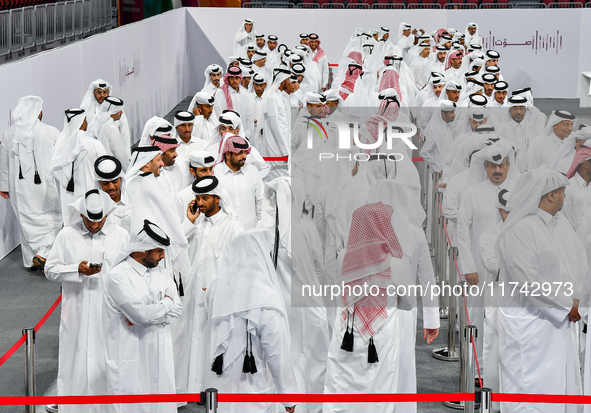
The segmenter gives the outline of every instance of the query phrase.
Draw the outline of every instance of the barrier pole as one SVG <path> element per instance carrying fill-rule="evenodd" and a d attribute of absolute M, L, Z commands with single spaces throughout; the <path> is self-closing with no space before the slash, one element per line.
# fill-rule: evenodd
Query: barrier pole
<path fill-rule="evenodd" d="M 439 237 L 438 241 L 439 253 L 439 270 L 440 274 L 439 279 L 439 284 L 442 292 L 444 291 L 444 287 L 447 281 L 447 244 L 445 232 L 446 218 L 442 215 L 440 209 L 439 226 Z M 448 316 L 448 308 L 447 310 L 445 299 L 442 298 L 440 301 L 440 309 L 439 314 L 441 319 L 446 319 Z M 443 195 L 440 191 L 438 197 L 440 202 L 442 201 Z"/>
<path fill-rule="evenodd" d="M 471 343 L 464 341 L 464 332 L 468 324 L 468 316 L 465 308 L 462 304 L 463 301 L 461 295 L 458 299 L 459 307 L 458 306 L 459 317 L 459 331 L 461 332 L 460 336 L 459 351 L 460 371 L 459 382 L 459 392 L 463 393 L 467 392 L 465 374 L 467 367 L 466 365 L 467 349 Z M 443 403 L 446 407 L 461 410 L 463 410 L 465 406 L 465 402 L 461 401 L 447 401 Z M 462 290 L 467 289 L 468 284 L 467 281 L 460 281 L 458 284 Z M 474 385 L 474 374 L 472 374 L 472 385 Z M 455 327 L 454 325 L 453 330 L 455 335 Z"/>
<path fill-rule="evenodd" d="M 217 413 L 218 407 L 218 393 L 217 389 L 213 388 L 209 388 L 205 390 L 205 408 L 206 413 Z"/>
<path fill-rule="evenodd" d="M 480 390 L 479 388 L 480 409 L 480 413 L 492 413 L 492 390 L 489 388 L 481 388 Z"/>
<path fill-rule="evenodd" d="M 459 352 L 456 346 L 456 326 L 457 318 L 456 307 L 457 301 L 454 294 L 451 292 L 447 298 L 448 308 L 448 322 L 447 347 L 436 349 L 433 350 L 432 355 L 436 359 L 444 361 L 456 362 L 459 361 Z M 455 269 L 454 260 L 454 255 L 456 254 L 457 248 L 452 246 L 448 251 L 450 256 L 449 261 L 450 268 L 449 269 L 449 276 L 446 281 L 446 285 L 449 286 L 451 291 L 451 275 Z M 443 289 L 441 298 L 444 298 Z"/>
<path fill-rule="evenodd" d="M 477 337 L 477 328 L 473 325 L 469 325 L 465 328 L 462 342 L 465 344 L 465 359 L 463 375 L 465 383 L 464 387 L 466 393 L 474 393 L 475 389 L 475 357 L 473 344 Z M 464 411 L 467 413 L 474 413 L 475 405 L 475 401 L 464 401 Z"/>
<path fill-rule="evenodd" d="M 35 368 L 34 362 L 35 354 L 34 346 L 35 340 L 35 333 L 34 328 L 27 328 L 22 330 L 22 334 L 26 337 L 25 346 L 25 396 L 36 396 Z M 35 413 L 36 407 L 35 405 L 25 405 L 25 413 Z"/>
<path fill-rule="evenodd" d="M 437 228 L 438 206 L 437 200 L 436 196 L 437 192 L 435 189 L 437 185 L 437 181 L 438 173 L 434 171 L 431 176 L 432 182 L 432 186 L 433 192 L 428 194 L 432 202 L 431 209 L 431 229 L 430 227 L 431 235 L 431 248 L 432 256 L 435 256 L 436 248 L 436 232 Z M 437 276 L 437 269 L 436 274 Z"/>

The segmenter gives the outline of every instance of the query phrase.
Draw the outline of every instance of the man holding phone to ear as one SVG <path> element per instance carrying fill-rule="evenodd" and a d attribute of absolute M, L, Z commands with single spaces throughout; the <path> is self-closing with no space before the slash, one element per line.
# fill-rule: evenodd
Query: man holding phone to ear
<path fill-rule="evenodd" d="M 57 382 L 57 395 L 62 396 L 107 394 L 102 317 L 104 279 L 118 253 L 129 240 L 128 232 L 117 225 L 106 223 L 107 216 L 113 212 L 117 206 L 106 192 L 92 189 L 68 206 L 68 217 L 64 217 L 67 225 L 59 233 L 47 258 L 45 275 L 50 281 L 62 282 L 62 306 L 59 336 L 59 366 Z M 79 411 L 79 406 L 62 404 L 59 408 L 60 413 Z M 90 405 L 83 410 L 91 412 L 100 412 L 100 405 Z"/>
<path fill-rule="evenodd" d="M 205 298 L 206 290 L 217 277 L 219 263 L 225 254 L 228 244 L 240 233 L 244 231 L 232 206 L 230 196 L 215 176 L 203 176 L 196 179 L 192 185 L 193 199 L 185 207 L 185 216 L 182 225 L 189 244 L 188 254 L 192 262 L 190 274 L 183 274 L 184 293 L 183 302 L 184 310 L 178 324 L 185 326 L 184 330 L 173 334 L 177 393 L 197 393 L 207 386 L 211 377 L 209 354 L 209 331 L 207 314 L 205 308 Z"/>

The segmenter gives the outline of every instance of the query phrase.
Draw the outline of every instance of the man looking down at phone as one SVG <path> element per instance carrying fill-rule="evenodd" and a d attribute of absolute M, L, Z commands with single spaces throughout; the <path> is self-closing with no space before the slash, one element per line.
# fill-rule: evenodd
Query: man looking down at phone
<path fill-rule="evenodd" d="M 207 287 L 217 278 L 219 263 L 226 252 L 228 244 L 240 233 L 244 231 L 232 206 L 228 193 L 215 176 L 204 176 L 196 179 L 192 186 L 195 199 L 188 204 L 185 212 L 187 219 L 183 221 L 183 229 L 188 240 L 192 267 L 189 275 L 183 277 L 185 294 L 183 298 L 184 312 L 174 330 L 180 334 L 174 337 L 177 393 L 192 393 L 199 392 L 208 386 L 215 374 L 210 371 L 211 363 L 208 350 L 210 341 L 207 315 L 205 309 L 205 296 Z"/>
<path fill-rule="evenodd" d="M 107 393 L 102 318 L 104 277 L 109 271 L 117 254 L 129 240 L 129 235 L 123 228 L 106 222 L 107 216 L 115 210 L 116 205 L 106 192 L 92 189 L 68 206 L 68 220 L 71 224 L 63 228 L 58 234 L 48 256 L 45 268 L 45 275 L 49 281 L 62 282 L 62 307 L 59 337 L 59 366 L 57 382 L 57 392 L 59 396 L 82 395 L 99 395 Z M 60 413 L 79 411 L 80 407 L 73 405 L 64 405 L 59 407 Z M 88 405 L 84 411 L 100 412 L 100 405 Z"/>

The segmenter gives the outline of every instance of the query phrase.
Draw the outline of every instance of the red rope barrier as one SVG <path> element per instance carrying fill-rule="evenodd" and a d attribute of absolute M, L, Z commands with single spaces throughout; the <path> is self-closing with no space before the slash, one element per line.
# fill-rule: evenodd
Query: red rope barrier
<path fill-rule="evenodd" d="M 408 394 L 242 394 L 222 393 L 217 395 L 220 403 L 284 402 L 303 403 L 342 403 L 417 402 L 471 401 L 475 401 L 475 393 L 430 393 Z M 39 405 L 56 404 L 60 405 L 85 404 L 112 404 L 197 402 L 201 400 L 201 394 L 197 393 L 187 394 L 157 394 L 123 395 L 63 396 L 37 396 L 33 397 L 21 396 L 0 397 L 0 406 Z M 591 404 L 591 396 L 570 395 L 516 394 L 510 393 L 492 393 L 492 401 L 499 402 L 587 404 Z"/>
<path fill-rule="evenodd" d="M 0 367 L 24 344 L 26 340 L 26 336 L 24 334 L 0 359 Z M 55 309 L 60 303 L 62 298 L 61 293 L 60 295 L 53 304 L 50 308 L 35 326 L 33 331 L 37 332 L 43 325 L 51 315 Z"/>
<path fill-rule="evenodd" d="M 262 158 L 266 161 L 272 161 L 270 162 L 277 161 L 282 161 L 287 162 L 288 160 L 288 156 L 283 156 L 285 157 L 264 157 Z"/>

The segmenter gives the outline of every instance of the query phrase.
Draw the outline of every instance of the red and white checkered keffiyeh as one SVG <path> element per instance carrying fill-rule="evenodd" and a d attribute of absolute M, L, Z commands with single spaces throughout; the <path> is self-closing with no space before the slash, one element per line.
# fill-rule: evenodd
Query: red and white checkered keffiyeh
<path fill-rule="evenodd" d="M 591 158 L 591 148 L 585 146 L 581 146 L 581 147 L 577 149 L 572 163 L 567 173 L 567 178 L 572 178 L 575 174 L 578 167 L 581 163 L 587 159 Z"/>
<path fill-rule="evenodd" d="M 161 138 L 167 141 L 170 140 L 170 143 L 166 142 L 162 142 L 157 140 L 153 140 L 152 142 L 152 146 L 156 146 L 156 147 L 160 148 L 161 152 L 164 153 L 171 149 L 179 147 L 180 145 L 175 139 L 167 135 L 163 135 L 158 137 Z M 171 143 L 174 141 L 176 143 Z"/>
<path fill-rule="evenodd" d="M 351 295 L 345 295 L 350 292 L 345 288 L 342 300 L 345 308 L 341 314 L 345 321 L 348 313 L 354 312 L 354 322 L 360 333 L 366 341 L 377 332 L 387 319 L 387 287 L 392 284 L 391 273 L 391 257 L 402 258 L 403 252 L 391 223 L 393 208 L 389 205 L 380 202 L 364 205 L 353 212 L 348 242 L 341 273 L 342 281 L 351 288 Z M 368 291 L 368 295 L 355 295 L 354 290 L 355 285 L 360 285 L 363 292 Z M 376 285 L 379 291 L 375 296 L 370 293 L 370 287 Z"/>
<path fill-rule="evenodd" d="M 252 148 L 249 144 L 245 139 L 238 135 L 234 135 L 223 139 L 220 143 L 220 153 L 223 159 L 225 159 L 225 155 L 227 152 L 238 153 L 243 150 L 245 150 L 247 155 L 250 154 Z M 234 144 L 241 146 L 248 146 L 247 149 L 240 148 L 235 146 Z"/>
<path fill-rule="evenodd" d="M 446 56 L 445 66 L 445 70 L 448 70 L 450 67 L 451 69 L 451 60 L 454 59 L 458 58 L 462 58 L 463 56 L 462 52 L 459 50 L 457 50 L 450 53 Z"/>
<path fill-rule="evenodd" d="M 377 114 L 369 118 L 366 122 L 366 126 L 370 136 L 366 136 L 366 144 L 372 143 L 372 144 L 378 141 L 378 135 L 380 132 L 380 126 L 385 129 L 388 125 L 388 122 L 394 122 L 398 117 L 400 108 L 399 104 L 389 99 L 384 99 L 381 103 Z M 365 153 L 379 152 L 379 148 L 372 150 L 366 150 Z M 384 142 L 386 137 L 384 135 Z"/>

